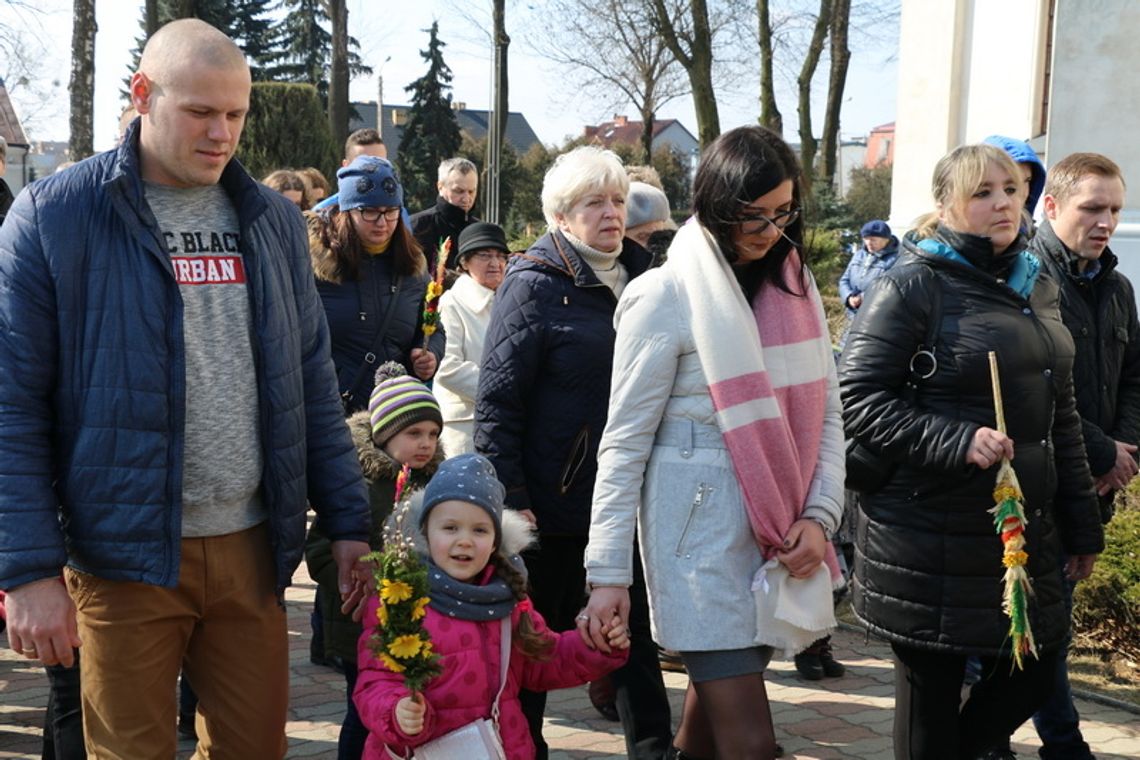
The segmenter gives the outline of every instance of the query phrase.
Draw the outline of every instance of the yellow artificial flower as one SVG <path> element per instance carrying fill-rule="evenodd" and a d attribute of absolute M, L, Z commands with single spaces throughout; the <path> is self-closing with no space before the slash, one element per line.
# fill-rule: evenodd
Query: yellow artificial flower
<path fill-rule="evenodd" d="M 420 657 L 426 660 L 431 658 L 433 654 L 433 647 L 432 642 L 428 641 L 423 643 L 420 653 Z"/>
<path fill-rule="evenodd" d="M 433 280 L 429 282 L 427 289 L 427 300 L 430 301 L 438 297 L 442 294 L 442 288 L 441 284 Z"/>
<path fill-rule="evenodd" d="M 411 614 L 411 620 L 415 621 L 424 617 L 426 613 L 426 608 L 430 602 L 430 597 L 422 597 L 415 602 Z"/>
<path fill-rule="evenodd" d="M 380 653 L 378 657 L 383 664 L 395 673 L 400 673 L 404 671 L 405 667 L 390 656 L 384 653 Z"/>
<path fill-rule="evenodd" d="M 404 635 L 396 638 L 388 644 L 388 650 L 390 654 L 396 657 L 404 659 L 413 657 L 419 653 L 424 643 L 418 635 Z"/>
<path fill-rule="evenodd" d="M 1023 551 L 1015 551 L 1013 552 L 1009 552 L 1003 555 L 1003 563 L 1007 568 L 1011 568 L 1025 565 L 1027 561 L 1028 557 L 1027 553 Z"/>
<path fill-rule="evenodd" d="M 377 609 L 376 616 L 378 621 L 382 627 L 386 627 L 388 622 L 388 612 L 385 604 L 381 604 Z"/>
<path fill-rule="evenodd" d="M 429 337 L 433 335 L 436 330 L 436 326 L 433 324 L 423 324 L 421 328 L 422 332 L 425 337 Z"/>
<path fill-rule="evenodd" d="M 381 600 L 386 603 L 399 603 L 411 598 L 413 591 L 412 587 L 408 583 L 399 580 L 393 581 L 386 578 L 381 582 L 380 596 Z"/>

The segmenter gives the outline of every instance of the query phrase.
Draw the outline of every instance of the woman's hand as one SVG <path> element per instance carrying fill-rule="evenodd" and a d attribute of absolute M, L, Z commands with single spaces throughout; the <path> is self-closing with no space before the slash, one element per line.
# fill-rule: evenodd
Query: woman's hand
<path fill-rule="evenodd" d="M 851 309 L 857 310 L 861 305 L 863 298 L 861 294 L 853 294 L 847 298 L 847 304 Z"/>
<path fill-rule="evenodd" d="M 576 618 L 578 632 L 587 646 L 592 649 L 599 649 L 607 654 L 611 653 L 610 636 L 615 628 L 626 629 L 628 625 L 630 602 L 628 588 L 619 586 L 599 586 L 592 589 L 586 606 Z"/>
<path fill-rule="evenodd" d="M 794 578 L 806 578 L 816 571 L 823 560 L 827 544 L 827 540 L 822 526 L 813 519 L 800 519 L 793 523 L 784 538 L 783 548 L 777 551 L 776 557 L 788 570 Z"/>
<path fill-rule="evenodd" d="M 980 427 L 975 433 L 966 455 L 966 463 L 975 465 L 983 469 L 987 469 L 997 463 L 1003 458 L 1014 459 L 1014 448 L 1012 439 L 1006 435 L 992 428 L 986 427 Z"/>
<path fill-rule="evenodd" d="M 417 694 L 401 698 L 395 708 L 395 717 L 402 732 L 409 736 L 415 736 L 423 731 L 426 709 L 422 695 Z"/>
<path fill-rule="evenodd" d="M 437 367 L 437 360 L 435 355 L 431 351 L 420 348 L 413 348 L 410 352 L 410 357 L 414 374 L 419 378 L 425 382 L 431 379 L 435 374 Z"/>

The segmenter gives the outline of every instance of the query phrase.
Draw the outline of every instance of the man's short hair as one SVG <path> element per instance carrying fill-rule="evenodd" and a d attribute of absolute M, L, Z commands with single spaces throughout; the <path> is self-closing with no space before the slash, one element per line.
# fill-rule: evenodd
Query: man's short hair
<path fill-rule="evenodd" d="M 344 157 L 348 156 L 353 146 L 380 145 L 384 144 L 382 137 L 376 129 L 370 128 L 361 128 L 351 133 L 346 140 L 344 147 Z"/>
<path fill-rule="evenodd" d="M 455 157 L 443 160 L 438 169 L 438 182 L 445 182 L 451 172 L 457 172 L 462 175 L 478 171 L 476 165 L 471 161 L 462 157 Z"/>
<path fill-rule="evenodd" d="M 6 162 L 7 143 L 4 137 L 0 136 L 0 162 Z"/>
<path fill-rule="evenodd" d="M 1065 200 L 1075 191 L 1077 186 L 1084 177 L 1092 175 L 1110 179 L 1118 178 L 1124 186 L 1124 178 L 1120 168 L 1115 162 L 1102 154 L 1089 152 L 1077 152 L 1067 156 L 1056 164 L 1049 168 L 1043 193 L 1061 201 Z"/>

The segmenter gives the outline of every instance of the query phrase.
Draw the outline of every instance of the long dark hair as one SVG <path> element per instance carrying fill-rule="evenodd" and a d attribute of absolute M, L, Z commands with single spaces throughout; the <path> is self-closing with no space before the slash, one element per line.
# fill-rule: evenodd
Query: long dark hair
<path fill-rule="evenodd" d="M 779 134 L 760 126 L 744 126 L 720 135 L 705 151 L 696 172 L 693 187 L 693 212 L 701 224 L 711 233 L 730 265 L 740 258 L 732 241 L 733 233 L 745 206 L 789 179 L 793 181 L 793 206 L 801 209 L 800 167 L 795 155 Z M 736 274 L 750 297 L 761 284 L 770 281 L 782 290 L 794 295 L 806 295 L 806 265 L 803 243 L 803 213 L 783 230 L 783 234 L 761 260 L 749 264 Z M 795 289 L 783 277 L 783 264 L 794 246 L 800 253 L 799 287 Z"/>
<path fill-rule="evenodd" d="M 329 253 L 334 263 L 336 281 L 341 282 L 360 279 L 360 263 L 363 252 L 363 246 L 350 218 L 351 211 L 342 211 L 335 209 L 330 211 L 317 227 L 320 243 Z M 411 276 L 426 271 L 426 262 L 419 244 L 412 235 L 401 214 L 389 245 L 388 253 L 392 256 L 394 272 L 399 275 Z"/>

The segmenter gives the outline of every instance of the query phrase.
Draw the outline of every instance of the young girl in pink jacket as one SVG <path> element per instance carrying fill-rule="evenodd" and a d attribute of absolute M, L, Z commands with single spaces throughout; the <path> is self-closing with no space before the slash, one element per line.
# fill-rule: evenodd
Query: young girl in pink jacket
<path fill-rule="evenodd" d="M 608 651 L 590 648 L 576 632 L 551 632 L 526 596 L 526 570 L 518 553 L 532 541 L 530 524 L 521 516 L 503 508 L 504 491 L 490 462 L 479 454 L 467 454 L 444 461 L 425 490 L 417 524 L 427 558 L 431 602 L 423 621 L 435 651 L 441 655 L 442 672 L 414 699 L 400 676 L 377 659 L 369 647 L 372 629 L 366 629 L 358 643 L 359 674 L 353 698 L 369 734 L 364 757 L 379 760 L 408 756 L 416 747 L 480 719 L 491 719 L 493 703 L 500 690 L 502 620 L 509 616 L 511 636 L 510 658 L 506 681 L 499 700 L 498 732 L 508 760 L 533 760 L 536 751 L 518 700 L 518 690 L 544 691 L 586 684 L 619 667 L 628 656 L 628 631 L 615 617 L 608 629 Z M 379 602 L 374 594 L 362 619 L 375 621 Z"/>

